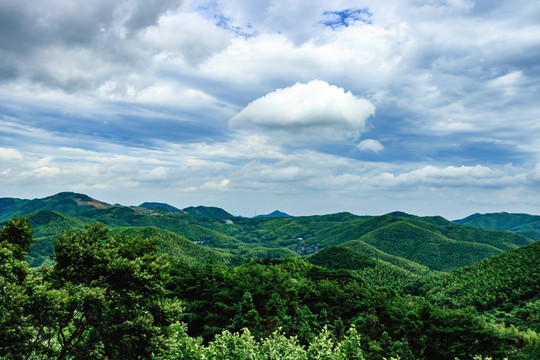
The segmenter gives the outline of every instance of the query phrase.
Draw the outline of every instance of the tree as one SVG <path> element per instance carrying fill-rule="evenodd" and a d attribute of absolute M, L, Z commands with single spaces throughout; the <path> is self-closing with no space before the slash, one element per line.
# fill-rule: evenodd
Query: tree
<path fill-rule="evenodd" d="M 157 255 L 157 240 L 153 238 L 145 239 L 137 237 L 109 237 L 107 228 L 100 224 L 95 224 L 80 230 L 74 230 L 61 234 L 55 244 L 55 256 L 56 264 L 43 275 L 52 304 L 41 312 L 43 319 L 55 319 L 42 322 L 39 333 L 49 334 L 47 349 L 41 349 L 41 353 L 52 353 L 56 359 L 76 358 L 95 359 L 146 359 L 160 350 L 167 336 L 168 325 L 175 321 L 180 309 L 176 302 L 165 299 L 164 285 L 168 279 L 168 263 L 165 257 Z"/>
<path fill-rule="evenodd" d="M 28 265 L 24 260 L 32 241 L 32 231 L 28 219 L 15 217 L 6 223 L 0 231 L 0 356 L 7 356 L 16 359 L 22 358 L 22 354 L 26 352 L 34 336 L 32 327 L 29 321 L 30 316 L 29 307 L 33 284 L 33 278 Z"/>
<path fill-rule="evenodd" d="M 232 321 L 231 329 L 236 330 L 240 330 L 249 327 L 253 331 L 258 334 L 260 331 L 261 318 L 253 303 L 253 297 L 249 291 L 245 291 L 243 296 L 241 300 L 236 307 L 237 314 Z"/>
<path fill-rule="evenodd" d="M 9 247 L 13 253 L 13 257 L 18 260 L 23 260 L 30 250 L 30 246 L 33 240 L 33 232 L 28 218 L 14 216 L 11 220 L 8 221 L 0 231 L 0 243 L 4 246 Z"/>

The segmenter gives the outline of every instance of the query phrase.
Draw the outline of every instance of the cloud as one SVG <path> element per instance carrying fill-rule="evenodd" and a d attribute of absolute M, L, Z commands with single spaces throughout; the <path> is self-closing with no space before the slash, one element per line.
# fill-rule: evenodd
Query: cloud
<path fill-rule="evenodd" d="M 362 141 L 357 145 L 357 148 L 361 151 L 370 151 L 375 153 L 379 153 L 380 151 L 384 150 L 384 147 L 379 141 L 371 139 L 367 139 Z"/>
<path fill-rule="evenodd" d="M 232 128 L 252 128 L 267 131 L 274 131 L 283 132 L 296 137 L 312 137 L 332 139 L 349 138 L 357 138 L 366 128 L 366 122 L 368 117 L 374 114 L 375 108 L 368 100 L 359 98 L 343 89 L 318 80 L 314 80 L 304 84 L 298 83 L 290 87 L 276 90 L 250 103 L 228 122 Z"/>
<path fill-rule="evenodd" d="M 446 187 L 444 186 L 472 187 L 501 187 L 519 184 L 522 180 L 523 176 L 512 176 L 507 174 L 501 170 L 495 170 L 485 166 L 480 165 L 472 166 L 457 166 L 437 167 L 432 165 L 428 165 L 421 168 L 415 169 L 409 172 L 404 172 L 396 176 L 392 174 L 388 173 L 381 174 L 381 180 L 387 180 L 387 184 L 417 186 L 425 185 Z"/>
<path fill-rule="evenodd" d="M 221 201 L 224 208 L 243 212 L 255 203 L 272 203 L 271 210 L 286 204 L 296 213 L 348 210 L 363 213 L 421 208 L 429 214 L 430 207 L 452 204 L 461 211 L 500 210 L 539 209 L 535 201 L 540 177 L 538 144 L 540 83 L 540 46 L 539 1 L 527 0 L 476 1 L 354 0 L 243 1 L 233 0 L 129 0 L 107 1 L 57 0 L 34 2 L 0 0 L 0 152 L 2 187 L 7 195 L 43 196 L 68 189 L 90 189 L 110 203 L 154 200 L 177 201 L 178 206 Z M 172 200 L 175 189 L 183 193 Z"/>
<path fill-rule="evenodd" d="M 53 178 L 60 174 L 61 170 L 57 167 L 53 167 L 43 166 L 38 168 L 37 168 L 27 172 L 24 172 L 21 174 L 23 177 L 30 176 L 36 177 L 37 179 L 46 178 Z"/>
<path fill-rule="evenodd" d="M 0 147 L 0 161 L 6 162 L 21 161 L 23 160 L 23 156 L 21 152 L 16 149 Z"/>
<path fill-rule="evenodd" d="M 211 22 L 194 13 L 185 13 L 184 12 L 167 14 L 161 17 L 156 25 L 147 28 L 141 33 L 140 38 L 144 41 L 145 45 L 152 48 L 156 54 L 153 60 L 175 60 L 182 59 L 191 65 L 199 64 L 213 54 L 223 50 L 229 45 L 232 37 L 227 31 L 216 26 Z"/>
<path fill-rule="evenodd" d="M 203 184 L 201 188 L 205 189 L 222 190 L 226 189 L 230 182 L 230 180 L 228 179 L 224 179 L 220 181 L 209 181 Z"/>

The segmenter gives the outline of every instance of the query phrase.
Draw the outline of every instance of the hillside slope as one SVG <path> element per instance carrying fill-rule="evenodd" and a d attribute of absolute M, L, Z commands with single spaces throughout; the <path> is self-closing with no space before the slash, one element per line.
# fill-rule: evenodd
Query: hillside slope
<path fill-rule="evenodd" d="M 95 209 L 103 209 L 111 207 L 111 205 L 92 198 L 86 195 L 72 192 L 63 192 L 45 198 L 28 200 L 22 199 L 4 198 L 0 198 L 0 221 L 7 221 L 14 215 L 21 216 L 25 216 L 39 210 L 54 210 L 72 216 L 78 216 L 83 215 L 89 211 Z"/>
<path fill-rule="evenodd" d="M 208 262 L 218 262 L 226 264 L 234 263 L 238 262 L 235 257 L 229 254 L 201 246 L 173 232 L 155 227 L 128 227 L 124 228 L 119 228 L 109 231 L 112 236 L 127 236 L 132 237 L 139 236 L 143 238 L 148 238 L 155 237 L 159 239 L 159 248 L 161 252 L 169 255 L 173 259 L 177 261 L 181 261 L 191 265 L 207 263 Z"/>
<path fill-rule="evenodd" d="M 366 243 L 373 246 L 382 251 L 427 266 L 433 270 L 448 271 L 474 263 L 488 257 L 501 253 L 501 250 L 489 245 L 463 241 L 458 241 L 448 238 L 443 235 L 404 221 L 398 221 L 373 231 L 359 238 Z"/>
<path fill-rule="evenodd" d="M 540 331 L 540 260 L 540 242 L 536 242 L 529 245 L 489 258 L 467 267 L 437 277 L 434 281 L 427 284 L 427 298 L 439 305 L 455 308 L 463 308 L 471 306 L 482 312 L 490 311 L 493 317 L 505 322 L 520 325 L 524 328 L 528 327 L 536 331 Z"/>
<path fill-rule="evenodd" d="M 463 219 L 455 220 L 455 222 L 460 224 L 477 227 L 490 230 L 504 230 L 518 233 L 535 240 L 540 240 L 540 216 L 534 215 L 515 213 L 511 213 L 501 212 L 503 213 L 474 214 Z"/>

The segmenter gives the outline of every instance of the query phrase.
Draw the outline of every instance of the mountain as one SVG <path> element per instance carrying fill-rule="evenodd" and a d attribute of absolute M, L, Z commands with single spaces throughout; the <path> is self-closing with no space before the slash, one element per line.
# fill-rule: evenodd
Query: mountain
<path fill-rule="evenodd" d="M 183 211 L 189 214 L 202 216 L 207 217 L 212 217 L 225 220 L 226 219 L 230 219 L 234 217 L 234 216 L 222 209 L 217 207 L 198 206 L 196 207 L 191 206 L 183 209 Z"/>
<path fill-rule="evenodd" d="M 477 213 L 462 219 L 456 220 L 454 222 L 465 225 L 478 227 L 490 230 L 504 230 L 518 233 L 535 240 L 540 240 L 540 216 L 527 214 L 502 212 L 500 213 L 495 213 L 481 214 Z"/>
<path fill-rule="evenodd" d="M 540 242 L 536 242 L 529 245 L 497 255 L 474 264 L 440 276 L 427 283 L 427 298 L 439 305 L 454 308 L 460 308 L 473 307 L 479 311 L 489 311 L 492 316 L 500 321 L 530 328 L 536 331 L 540 331 L 540 264 Z"/>
<path fill-rule="evenodd" d="M 418 264 L 412 263 L 406 265 L 414 270 L 412 271 L 390 262 L 377 258 L 371 256 L 362 251 L 356 251 L 353 247 L 337 246 L 324 249 L 306 259 L 311 263 L 329 269 L 337 270 L 340 269 L 346 269 L 354 272 L 373 288 L 391 288 L 401 294 L 418 293 L 415 289 L 419 287 L 420 279 L 428 273 L 429 269 Z M 402 264 L 409 261 L 397 258 L 390 260 L 396 260 Z M 391 256 L 389 255 L 383 255 L 383 257 Z"/>
<path fill-rule="evenodd" d="M 54 246 L 54 242 L 57 236 L 63 232 L 71 229 L 82 228 L 92 221 L 75 218 L 53 210 L 39 210 L 28 215 L 27 216 L 34 231 L 34 242 L 31 246 L 32 251 L 28 254 L 27 259 L 31 266 L 37 267 L 43 264 L 50 264 L 50 260 L 49 256 L 53 253 Z"/>
<path fill-rule="evenodd" d="M 263 215 L 258 215 L 253 218 L 287 218 L 292 216 L 278 210 L 276 210 L 271 213 Z"/>
<path fill-rule="evenodd" d="M 24 216 L 39 210 L 54 210 L 68 215 L 75 216 L 83 215 L 92 210 L 99 209 L 105 209 L 113 206 L 92 198 L 86 195 L 72 192 L 63 192 L 45 198 L 28 200 L 22 199 L 4 198 L 0 198 L 0 221 L 8 221 L 13 215 Z"/>
<path fill-rule="evenodd" d="M 337 250 L 352 256 L 367 256 L 413 273 L 421 273 L 428 269 L 432 271 L 450 271 L 528 244 L 534 241 L 515 233 L 505 231 L 487 230 L 451 222 L 441 217 L 420 217 L 400 212 L 396 212 L 381 216 L 358 216 L 348 213 L 298 217 L 269 217 L 247 218 L 235 217 L 221 208 L 201 206 L 186 208 L 180 211 L 168 211 L 177 208 L 161 203 L 143 203 L 141 207 L 112 206 L 83 194 L 71 193 L 60 193 L 43 199 L 25 200 L 9 198 L 0 200 L 0 216 L 7 220 L 14 215 L 31 217 L 36 235 L 36 242 L 32 248 L 32 265 L 37 266 L 52 253 L 52 245 L 55 237 L 65 230 L 98 221 L 112 229 L 138 227 L 142 228 L 153 227 L 169 231 L 199 245 L 242 258 L 275 258 L 309 256 L 331 247 L 341 245 L 352 252 Z"/>
<path fill-rule="evenodd" d="M 139 205 L 140 208 L 154 209 L 157 208 L 165 209 L 169 211 L 174 212 L 181 211 L 181 210 L 175 207 L 165 203 L 155 202 L 145 202 Z"/>
<path fill-rule="evenodd" d="M 159 247 L 160 251 L 168 255 L 176 261 L 180 261 L 192 265 L 211 262 L 217 262 L 226 264 L 237 263 L 240 261 L 230 254 L 211 249 L 197 244 L 173 232 L 155 227 L 126 227 L 111 230 L 111 235 L 116 236 L 128 236 L 130 237 L 139 236 L 143 238 L 157 237 L 159 240 Z"/>
<path fill-rule="evenodd" d="M 361 237 L 360 240 L 384 252 L 410 260 L 429 267 L 436 270 L 447 271 L 451 270 L 474 263 L 488 257 L 501 253 L 501 250 L 489 245 L 475 243 L 451 239 L 441 234 L 405 221 L 397 221 L 369 233 Z"/>
<path fill-rule="evenodd" d="M 36 244 L 51 245 L 57 233 L 98 221 L 108 225 L 110 237 L 86 233 L 64 238 L 64 246 L 76 244 L 63 262 L 30 276 L 31 272 L 22 272 L 23 282 L 12 269 L 26 269 L 26 264 L 11 255 L 16 245 L 2 232 L 2 255 L 9 260 L 2 270 L 11 276 L 3 278 L 2 310 L 8 315 L 0 328 L 17 337 L 21 328 L 36 336 L 20 346 L 21 352 L 39 347 L 40 328 L 52 334 L 50 342 L 56 341 L 56 312 L 49 311 L 73 305 L 68 312 L 90 317 L 92 327 L 85 328 L 86 334 L 105 334 L 110 324 L 117 324 L 118 316 L 100 310 L 116 308 L 100 301 L 111 292 L 126 304 L 121 330 L 132 329 L 133 323 L 129 305 L 152 295 L 151 309 L 158 304 L 169 305 L 156 315 L 164 317 L 182 305 L 180 321 L 187 324 L 170 329 L 175 338 L 165 339 L 173 346 L 167 354 L 175 358 L 185 358 L 188 351 L 192 358 L 203 358 L 193 352 L 207 346 L 215 358 L 229 358 L 228 352 L 282 343 L 273 354 L 277 358 L 294 347 L 311 348 L 304 358 L 313 358 L 333 347 L 369 359 L 395 358 L 410 359 L 467 359 L 480 358 L 538 359 L 540 322 L 540 243 L 510 232 L 485 230 L 450 222 L 440 217 L 419 217 L 401 212 L 367 218 L 345 213 L 318 216 L 278 218 L 220 218 L 180 212 L 146 212 L 137 207 L 81 205 L 99 202 L 69 195 L 60 208 L 81 215 L 74 216 L 52 209 L 40 209 L 27 215 L 35 232 L 36 242 L 29 257 L 38 266 Z M 157 248 L 136 238 L 157 239 Z M 23 207 L 27 202 L 15 199 L 12 204 Z M 155 250 L 166 255 L 158 262 Z M 99 306 L 80 307 L 81 301 Z M 65 331 L 80 324 L 71 321 Z M 284 259 L 271 259 L 267 257 L 288 257 Z"/>

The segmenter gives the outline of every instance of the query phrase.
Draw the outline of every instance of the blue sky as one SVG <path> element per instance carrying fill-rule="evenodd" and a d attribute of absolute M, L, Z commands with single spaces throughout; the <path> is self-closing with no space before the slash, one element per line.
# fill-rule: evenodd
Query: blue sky
<path fill-rule="evenodd" d="M 279 209 L 296 216 L 344 211 L 373 215 L 399 210 L 419 215 L 441 215 L 453 220 L 477 212 L 526 212 L 540 215 L 540 3 L 536 1 L 435 0 L 293 1 L 186 0 L 116 1 L 48 0 L 29 3 L 0 0 L 0 197 L 41 198 L 64 190 L 81 192 L 110 203 L 136 205 L 146 201 L 163 201 L 180 208 L 195 205 L 219 206 L 236 215 L 251 216 Z"/>

